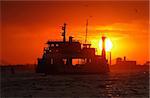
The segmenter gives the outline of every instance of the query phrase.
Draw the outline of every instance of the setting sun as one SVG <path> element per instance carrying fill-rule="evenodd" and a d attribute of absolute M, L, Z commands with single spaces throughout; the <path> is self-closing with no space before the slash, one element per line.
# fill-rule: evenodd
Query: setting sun
<path fill-rule="evenodd" d="M 137 61 L 137 63 L 141 64 L 145 63 L 145 61 L 149 60 L 149 27 L 149 5 L 148 1 L 140 1 L 131 2 L 125 1 L 125 2 L 117 0 L 113 2 L 101 2 L 97 1 L 85 2 L 62 2 L 58 1 L 54 2 L 28 2 L 30 1 L 24 2 L 1 2 L 2 15 L 2 24 L 0 50 L 0 64 L 24 64 L 29 63 L 33 64 L 33 63 L 37 62 L 37 57 L 41 56 L 43 52 L 43 47 L 45 47 L 44 42 L 48 40 L 62 40 L 61 31 L 61 26 L 65 21 L 67 25 L 66 36 L 67 41 L 69 36 L 73 36 L 74 40 L 78 40 L 82 43 L 86 42 L 85 41 L 85 31 L 87 25 L 87 43 L 90 43 L 92 48 L 96 48 L 96 54 L 101 56 L 101 49 L 100 40 L 102 35 L 105 35 L 109 41 L 106 41 L 106 51 L 111 51 L 113 55 L 111 59 L 115 60 L 115 58 L 120 57 L 126 56 L 130 59 L 133 59 Z M 24 44 L 28 44 L 28 47 L 24 47 Z M 132 6 L 126 6 L 130 4 Z"/>
<path fill-rule="evenodd" d="M 105 43 L 106 52 L 107 51 L 111 51 L 112 47 L 112 43 L 110 39 L 108 38 L 106 38 Z M 99 42 L 99 47 L 101 51 L 102 49 L 102 38 Z"/>

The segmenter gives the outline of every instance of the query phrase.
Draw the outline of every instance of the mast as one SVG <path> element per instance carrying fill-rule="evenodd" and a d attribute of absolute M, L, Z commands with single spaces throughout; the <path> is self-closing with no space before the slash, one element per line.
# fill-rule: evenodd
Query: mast
<path fill-rule="evenodd" d="M 86 29 L 85 40 L 85 45 L 87 41 L 87 37 L 88 29 L 88 20 L 87 18 L 86 25 Z"/>
<path fill-rule="evenodd" d="M 66 23 L 64 23 L 64 26 L 62 27 L 63 33 L 62 31 L 63 41 L 65 44 L 66 40 Z"/>

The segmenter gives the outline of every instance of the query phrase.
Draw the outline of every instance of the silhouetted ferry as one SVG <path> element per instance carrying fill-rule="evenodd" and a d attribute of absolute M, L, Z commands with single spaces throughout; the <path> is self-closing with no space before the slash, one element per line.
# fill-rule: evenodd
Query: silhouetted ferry
<path fill-rule="evenodd" d="M 77 41 L 73 41 L 73 37 L 71 36 L 69 37 L 69 41 L 66 41 L 66 24 L 64 24 L 63 28 L 62 26 L 63 34 L 62 32 L 63 40 L 63 41 L 47 41 L 48 47 L 44 48 L 44 52 L 42 58 L 38 58 L 38 64 L 36 68 L 36 72 L 38 73 L 57 74 L 95 74 L 104 73 L 108 73 L 109 71 L 108 63 L 106 59 L 105 44 L 105 37 L 102 37 L 103 44 L 102 47 L 102 54 L 100 55 L 96 55 L 95 52 L 96 49 L 95 48 L 91 48 L 91 44 L 81 44 L 81 43 Z M 74 66 L 73 62 L 77 62 L 76 63 Z"/>

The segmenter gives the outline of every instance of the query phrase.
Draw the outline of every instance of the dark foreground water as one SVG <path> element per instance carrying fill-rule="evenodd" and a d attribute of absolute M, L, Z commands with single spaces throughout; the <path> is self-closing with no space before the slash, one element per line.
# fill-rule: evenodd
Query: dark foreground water
<path fill-rule="evenodd" d="M 54 76 L 50 75 L 45 76 L 40 74 L 30 73 L 26 73 L 6 74 L 2 74 L 1 77 L 1 97 L 4 98 L 11 97 L 16 98 L 16 97 L 20 98 L 24 97 L 29 98 L 45 98 L 43 97 L 55 98 L 55 97 L 59 98 L 63 97 L 64 98 L 92 98 L 139 98 L 149 98 L 149 73 L 147 72 L 136 72 L 134 73 L 111 73 L 108 75 L 52 75 Z"/>

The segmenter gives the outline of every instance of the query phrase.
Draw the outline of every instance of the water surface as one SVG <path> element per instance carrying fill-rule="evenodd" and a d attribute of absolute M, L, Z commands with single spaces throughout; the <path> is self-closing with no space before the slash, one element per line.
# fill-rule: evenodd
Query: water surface
<path fill-rule="evenodd" d="M 51 98 L 56 97 L 60 98 L 61 97 L 65 98 L 68 97 L 78 98 L 82 97 L 87 98 L 88 97 L 96 98 L 94 97 L 103 98 L 149 98 L 149 73 L 147 72 L 126 73 L 112 73 L 112 72 L 108 75 L 46 75 L 46 76 L 41 74 L 29 73 L 25 72 L 27 73 L 21 73 L 9 74 L 11 73 L 6 74 L 6 73 L 1 75 L 1 96 L 6 98 L 9 97 L 16 97 L 20 98 L 25 97 L 31 97 L 35 98 L 40 97 L 47 97 Z"/>

